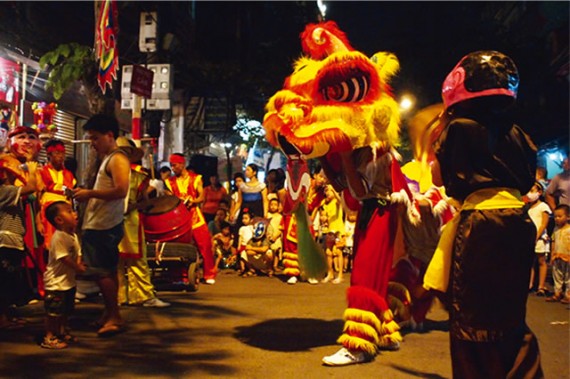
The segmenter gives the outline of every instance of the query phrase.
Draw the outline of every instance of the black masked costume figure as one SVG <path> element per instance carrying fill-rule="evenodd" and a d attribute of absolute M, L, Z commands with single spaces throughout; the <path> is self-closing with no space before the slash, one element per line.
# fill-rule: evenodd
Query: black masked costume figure
<path fill-rule="evenodd" d="M 466 55 L 445 79 L 442 90 L 445 109 L 442 119 L 442 131 L 434 145 L 435 160 L 432 164 L 434 183 L 445 186 L 447 195 L 461 203 L 458 213 L 445 227 L 424 281 L 425 287 L 448 292 L 450 299 L 450 345 L 454 378 L 542 378 L 537 340 L 528 327 L 525 320 L 530 268 L 533 261 L 536 230 L 523 207 L 521 196 L 533 186 L 536 162 L 536 149 L 529 137 L 513 122 L 511 110 L 516 98 L 519 81 L 517 68 L 510 58 L 496 51 L 479 51 Z"/>

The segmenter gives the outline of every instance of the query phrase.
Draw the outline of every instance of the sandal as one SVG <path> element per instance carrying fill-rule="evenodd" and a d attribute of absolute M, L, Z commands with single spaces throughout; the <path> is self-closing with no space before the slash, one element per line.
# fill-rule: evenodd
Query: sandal
<path fill-rule="evenodd" d="M 562 299 L 561 298 L 560 303 L 565 304 L 570 304 L 570 298 L 568 297 L 566 297 Z"/>
<path fill-rule="evenodd" d="M 64 342 L 55 337 L 47 338 L 49 337 L 44 337 L 44 339 L 40 346 L 43 348 L 50 349 L 63 349 L 68 347 L 68 345 Z"/>
<path fill-rule="evenodd" d="M 556 294 L 552 296 L 545 299 L 546 302 L 557 302 L 561 301 L 562 298 L 560 294 Z"/>
<path fill-rule="evenodd" d="M 536 292 L 536 296 L 543 297 L 544 297 L 548 294 L 546 294 L 546 290 L 545 288 L 541 288 Z"/>
<path fill-rule="evenodd" d="M 123 325 L 115 324 L 111 324 L 103 326 L 97 331 L 98 336 L 101 337 L 111 337 L 118 334 L 123 332 L 124 331 L 124 327 Z"/>
<path fill-rule="evenodd" d="M 257 276 L 256 272 L 254 271 L 248 271 L 242 276 L 243 278 L 248 277 L 253 277 Z"/>

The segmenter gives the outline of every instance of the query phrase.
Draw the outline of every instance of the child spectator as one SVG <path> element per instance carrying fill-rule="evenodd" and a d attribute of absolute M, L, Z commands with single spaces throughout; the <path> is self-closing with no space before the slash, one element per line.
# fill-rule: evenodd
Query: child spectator
<path fill-rule="evenodd" d="M 538 288 L 536 294 L 538 296 L 546 296 L 547 290 L 545 286 L 547 270 L 546 255 L 550 251 L 549 239 L 547 231 L 547 227 L 550 215 L 552 213 L 550 208 L 541 198 L 543 194 L 543 187 L 541 183 L 537 181 L 533 186 L 526 196 L 529 208 L 528 213 L 536 227 L 537 231 L 535 248 L 536 258 L 538 262 Z M 534 285 L 535 274 L 534 263 L 531 270 L 529 289 L 532 289 Z"/>
<path fill-rule="evenodd" d="M 212 236 L 221 232 L 221 226 L 224 221 L 227 221 L 227 210 L 223 208 L 218 208 L 214 217 L 214 219 L 208 222 L 208 227 L 209 231 Z"/>
<path fill-rule="evenodd" d="M 268 275 L 266 276 L 273 277 L 273 254 L 270 248 L 270 242 L 268 236 L 268 225 L 267 220 L 259 220 L 254 223 L 253 228 L 253 233 L 252 237 L 247 244 L 243 256 L 246 269 L 247 270 L 243 277 L 257 276 L 257 270 Z"/>
<path fill-rule="evenodd" d="M 68 319 L 74 309 L 76 286 L 75 274 L 85 272 L 86 266 L 81 261 L 81 250 L 75 230 L 78 222 L 78 217 L 70 204 L 64 201 L 56 201 L 46 208 L 46 218 L 56 229 L 51 240 L 48 263 L 44 276 L 44 280 L 46 292 L 45 299 L 46 321 L 46 334 L 40 347 L 48 349 L 62 349 L 68 347 L 67 342 L 75 342 L 76 338 L 69 333 L 67 326 Z"/>
<path fill-rule="evenodd" d="M 278 266 L 282 258 L 282 242 L 283 220 L 283 214 L 279 211 L 280 207 L 280 200 L 276 197 L 269 200 L 269 209 L 267 217 L 269 219 L 269 223 L 271 227 L 272 232 L 269 238 L 271 244 L 270 247 L 273 253 L 274 257 L 273 267 L 273 271 L 278 271 L 279 267 Z"/>
<path fill-rule="evenodd" d="M 554 218 L 556 227 L 552 236 L 552 270 L 554 282 L 554 295 L 545 300 L 549 302 L 555 302 L 559 301 L 564 304 L 570 303 L 570 226 L 568 223 L 570 216 L 570 206 L 563 204 L 559 204 L 554 211 Z M 563 286 L 565 286 L 565 296 L 562 295 Z"/>
<path fill-rule="evenodd" d="M 352 268 L 354 237 L 357 216 L 357 212 L 351 211 L 346 213 L 345 228 L 344 238 L 343 261 L 343 272 L 350 272 Z"/>
<path fill-rule="evenodd" d="M 326 234 L 324 241 L 325 245 L 325 251 L 327 259 L 328 269 L 327 276 L 321 282 L 326 283 L 332 281 L 333 284 L 337 284 L 342 282 L 343 270 L 343 261 L 342 250 L 344 246 L 344 242 L 341 236 L 340 232 L 333 232 L 331 231 Z M 338 271 L 338 275 L 337 278 L 334 278 L 334 270 Z"/>
<path fill-rule="evenodd" d="M 329 231 L 329 224 L 328 219 L 329 221 L 328 215 L 326 211 L 323 207 L 320 207 L 315 210 L 316 215 L 313 222 L 313 227 L 315 235 L 315 240 L 324 247 L 324 243 L 325 237 Z"/>
<path fill-rule="evenodd" d="M 241 258 L 239 262 L 240 275 L 243 276 L 247 273 L 245 263 L 243 259 L 244 254 L 247 244 L 253 235 L 253 228 L 251 224 L 251 214 L 248 208 L 244 208 L 242 214 L 242 225 L 239 229 L 238 234 L 238 244 L 237 253 Z"/>
<path fill-rule="evenodd" d="M 231 225 L 226 221 L 222 221 L 220 227 L 221 227 L 221 231 L 212 237 L 212 244 L 214 251 L 213 251 L 215 259 L 215 266 L 218 270 L 220 267 L 220 262 L 224 261 L 223 268 L 230 268 L 234 266 L 236 262 L 236 251 L 233 245 L 234 239 L 233 235 L 231 233 Z"/>
<path fill-rule="evenodd" d="M 339 194 L 333 189 L 332 185 L 327 184 L 324 191 L 325 197 L 321 204 L 322 208 L 325 210 L 328 217 L 328 225 L 329 231 L 334 233 L 339 232 L 342 234 L 344 233 L 344 214 Z"/>

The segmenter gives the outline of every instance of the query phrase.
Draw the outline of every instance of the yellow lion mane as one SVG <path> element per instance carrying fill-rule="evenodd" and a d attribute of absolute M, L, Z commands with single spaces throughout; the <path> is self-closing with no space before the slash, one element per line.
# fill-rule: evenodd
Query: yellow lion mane
<path fill-rule="evenodd" d="M 267 141 L 274 146 L 282 149 L 288 155 L 297 154 L 306 159 L 322 157 L 330 153 L 357 149 L 361 147 L 370 146 L 385 149 L 397 146 L 399 141 L 400 118 L 398 105 L 392 95 L 388 82 L 399 71 L 399 62 L 394 54 L 387 52 L 376 53 L 370 58 L 357 51 L 339 51 L 319 60 L 304 56 L 298 59 L 293 66 L 294 72 L 286 79 L 284 88 L 273 95 L 268 101 L 263 124 L 265 128 Z"/>

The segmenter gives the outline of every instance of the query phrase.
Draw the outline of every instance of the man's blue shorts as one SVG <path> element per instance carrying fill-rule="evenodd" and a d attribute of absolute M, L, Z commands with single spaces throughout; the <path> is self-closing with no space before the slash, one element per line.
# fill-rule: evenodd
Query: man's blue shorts
<path fill-rule="evenodd" d="M 96 230 L 88 229 L 83 232 L 81 243 L 83 259 L 87 267 L 86 272 L 81 276 L 108 276 L 116 274 L 119 257 L 119 251 L 118 246 L 124 235 L 123 222 L 110 229 L 104 230 Z"/>

